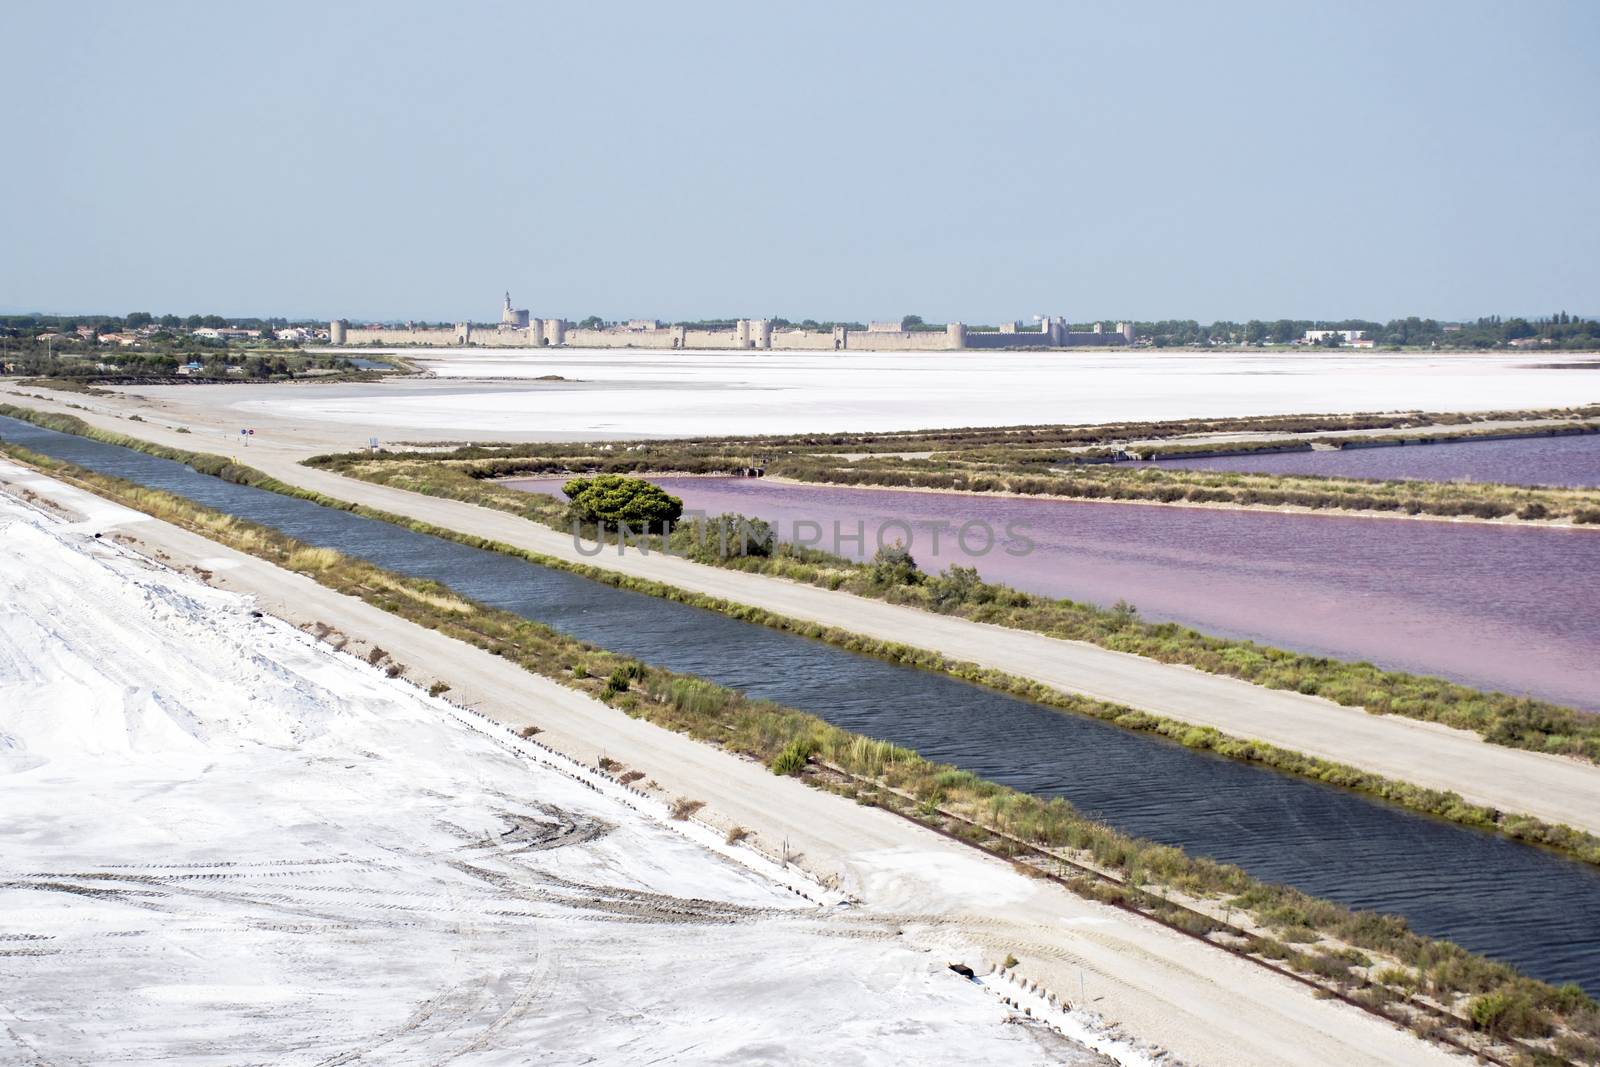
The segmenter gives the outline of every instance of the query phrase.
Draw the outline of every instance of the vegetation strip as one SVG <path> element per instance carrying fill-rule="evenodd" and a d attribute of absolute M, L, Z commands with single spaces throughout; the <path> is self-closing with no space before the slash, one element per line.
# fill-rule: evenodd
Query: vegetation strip
<path fill-rule="evenodd" d="M 1223 901 L 1274 934 L 1254 933 L 1242 955 L 1280 970 L 1284 965 L 1430 1037 L 1432 1024 L 1417 1028 L 1418 1016 L 1438 1019 L 1440 1007 L 1460 1040 L 1488 1039 L 1500 1047 L 1482 1049 L 1503 1063 L 1508 1052 L 1536 1062 L 1562 1063 L 1600 1056 L 1600 1006 L 1575 986 L 1552 987 L 1454 945 L 1416 935 L 1397 917 L 1355 912 L 1286 887 L 1260 883 L 1236 867 L 1186 855 L 1182 850 L 1129 837 L 1083 816 L 1062 798 L 1045 800 L 924 759 L 914 751 L 840 729 L 811 714 L 745 695 L 697 677 L 668 671 L 586 644 L 541 623 L 465 600 L 440 583 L 408 578 L 196 503 L 3 443 L 0 450 L 64 481 L 316 580 L 322 585 L 505 658 L 529 671 L 598 697 L 627 713 L 767 763 L 778 773 L 798 773 L 814 758 L 917 802 L 919 820 L 937 826 L 953 817 L 972 831 L 955 835 L 982 845 L 987 834 L 1072 856 L 1078 862 L 1121 877 L 1121 905 L 1206 937 L 1242 930 L 1140 888 L 1153 883 L 1192 898 Z M 1107 897 L 1086 880 L 1068 880 L 1069 887 L 1095 900 Z M 872 804 L 885 801 L 855 790 L 856 799 Z M 802 775 L 811 784 L 832 787 L 814 775 Z"/>
<path fill-rule="evenodd" d="M 1238 456 L 1262 453 L 1311 452 L 1320 444 L 1330 450 L 1362 450 L 1370 448 L 1472 443 L 1600 434 L 1600 423 L 1561 422 L 1547 427 L 1489 428 L 1448 433 L 1426 431 L 1401 434 L 1378 434 L 1338 437 L 1324 435 L 1175 444 L 1158 443 L 1070 450 L 1050 449 L 1016 449 L 1011 451 L 974 449 L 934 453 L 933 458 L 948 458 L 978 462 L 997 456 L 1022 465 L 1045 466 L 1122 458 L 1152 460 Z"/>
<path fill-rule="evenodd" d="M 768 465 L 767 473 L 806 482 L 887 488 L 909 488 L 1056 498 L 1073 501 L 1224 505 L 1263 509 L 1292 507 L 1345 514 L 1401 515 L 1491 521 L 1512 517 L 1525 522 L 1600 524 L 1600 490 L 1585 488 L 1549 488 L 1461 482 L 1386 481 L 1311 475 L 1087 464 L 1048 474 L 1030 472 L 1019 457 L 976 462 L 945 458 L 842 465 L 796 459 Z M 1050 462 L 1070 463 L 1072 458 L 1061 455 Z"/>
<path fill-rule="evenodd" d="M 612 586 L 715 611 L 736 619 L 819 640 L 846 650 L 939 673 L 1024 698 L 1061 711 L 1089 716 L 1124 728 L 1158 734 L 1192 748 L 1255 763 L 1334 786 L 1352 789 L 1427 815 L 1556 850 L 1587 863 L 1600 865 L 1600 836 L 1562 824 L 1470 803 L 1455 792 L 1430 789 L 1255 740 L 1234 737 L 1218 730 L 1071 693 L 1013 675 L 897 642 L 888 642 L 644 579 L 569 561 L 329 497 L 283 483 L 261 472 L 217 456 L 171 449 L 123 435 L 98 430 L 74 417 L 31 413 L 38 424 L 174 460 L 229 481 L 300 498 L 473 547 L 519 557 L 539 565 L 572 573 Z M 959 589 L 976 581 L 976 571 L 960 568 L 922 584 L 908 586 L 910 568 L 878 565 L 860 568 L 883 596 L 883 589 L 938 589 L 940 583 Z M 1135 625 L 1128 614 L 1051 601 L 1094 612 L 1119 625 Z M 1152 631 L 1179 631 L 1175 624 L 1140 625 Z M 1332 661 L 1281 653 L 1301 660 L 1346 666 Z M 1454 687 L 1472 696 L 1513 698 Z M 0 405 L 0 415 L 27 411 Z"/>

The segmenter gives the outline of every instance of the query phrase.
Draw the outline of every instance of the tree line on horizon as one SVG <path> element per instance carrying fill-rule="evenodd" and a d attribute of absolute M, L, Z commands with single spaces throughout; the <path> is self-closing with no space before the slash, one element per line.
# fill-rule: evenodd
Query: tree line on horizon
<path fill-rule="evenodd" d="M 1205 325 L 1196 320 L 1134 320 L 1135 338 L 1159 347 L 1238 345 L 1282 345 L 1300 341 L 1309 330 L 1360 330 L 1379 347 L 1451 347 L 1487 349 L 1534 337 L 1556 348 L 1600 348 L 1600 321 L 1559 311 L 1545 318 L 1487 316 L 1461 324 L 1414 316 L 1382 322 L 1358 319 L 1318 320 L 1291 319 L 1234 321 L 1222 319 Z M 36 313 L 0 315 L 0 336 L 27 341 L 44 332 L 70 333 L 89 326 L 97 335 L 154 326 L 176 339 L 201 327 L 273 330 L 295 325 L 322 326 L 321 320 L 293 320 L 281 317 L 227 317 L 213 314 L 155 315 L 144 311 L 123 315 L 51 315 Z M 771 319 L 775 327 L 830 330 L 839 325 L 856 331 L 866 328 L 861 322 Z M 920 315 L 906 315 L 900 322 L 906 330 L 943 330 L 943 324 L 926 322 Z M 691 328 L 732 328 L 735 319 L 707 319 L 674 323 Z M 597 326 L 605 323 L 599 316 L 588 316 L 579 325 Z M 1341 339 L 1328 337 L 1324 344 L 1337 348 Z M 1076 323 L 1073 330 L 1090 330 L 1092 323 Z"/>
<path fill-rule="evenodd" d="M 1379 347 L 1452 347 L 1486 349 L 1529 338 L 1547 339 L 1553 347 L 1600 347 L 1600 320 L 1589 320 L 1561 310 L 1546 318 L 1486 316 L 1471 322 L 1454 323 L 1414 316 L 1382 322 L 1356 319 L 1330 320 L 1250 320 L 1246 322 L 1219 321 L 1203 326 L 1195 320 L 1167 320 L 1135 323 L 1136 336 L 1163 348 L 1193 345 L 1256 345 L 1293 343 L 1312 330 L 1360 330 Z M 1334 348 L 1343 343 L 1341 338 L 1329 337 L 1323 343 Z"/>

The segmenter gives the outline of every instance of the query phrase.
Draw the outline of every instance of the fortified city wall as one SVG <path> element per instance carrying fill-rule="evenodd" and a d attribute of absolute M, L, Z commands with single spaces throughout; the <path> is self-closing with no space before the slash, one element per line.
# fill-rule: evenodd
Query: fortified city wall
<path fill-rule="evenodd" d="M 739 320 L 728 328 L 688 328 L 684 326 L 577 328 L 560 319 L 526 319 L 527 327 L 502 324 L 483 327 L 461 322 L 452 327 L 351 326 L 343 319 L 330 323 L 330 342 L 335 345 L 369 345 L 446 347 L 469 346 L 531 348 L 554 346 L 593 349 L 661 349 L 855 351 L 948 351 L 968 349 L 1045 349 L 1087 346 L 1121 346 L 1133 343 L 1132 324 L 1119 323 L 1116 331 L 1069 331 L 1061 318 L 1046 319 L 1036 330 L 1022 331 L 1015 323 L 997 331 L 976 331 L 956 322 L 934 330 L 854 330 L 839 326 L 828 331 L 773 326 L 772 320 Z"/>

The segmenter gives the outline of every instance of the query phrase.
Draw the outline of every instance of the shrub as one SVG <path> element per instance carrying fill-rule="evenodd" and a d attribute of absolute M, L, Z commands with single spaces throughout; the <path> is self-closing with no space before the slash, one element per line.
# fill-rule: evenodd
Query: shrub
<path fill-rule="evenodd" d="M 1549 509 L 1542 503 L 1535 501 L 1527 504 L 1517 511 L 1517 517 L 1526 520 L 1533 520 L 1546 518 L 1549 514 Z"/>
<path fill-rule="evenodd" d="M 981 580 L 976 568 L 952 565 L 939 576 L 930 580 L 926 585 L 929 595 L 929 606 L 938 611 L 947 613 L 969 602 L 985 602 L 993 597 L 985 596 L 988 588 Z"/>
<path fill-rule="evenodd" d="M 704 563 L 715 563 L 730 559 L 771 557 L 776 543 L 775 532 L 766 521 L 733 513 L 727 513 L 708 518 L 697 519 L 674 528 L 669 539 L 669 549 L 675 554 Z"/>
<path fill-rule="evenodd" d="M 684 797 L 678 797 L 670 804 L 669 815 L 674 820 L 683 821 L 689 818 L 704 806 L 704 802 Z"/>
<path fill-rule="evenodd" d="M 915 585 L 923 577 L 912 555 L 902 542 L 897 541 L 893 544 L 880 547 L 874 557 L 869 569 L 869 579 L 876 586 Z"/>
<path fill-rule="evenodd" d="M 1468 1006 L 1468 1014 L 1475 1027 L 1488 1033 L 1514 1037 L 1543 1037 L 1551 1031 L 1550 1019 L 1523 992 L 1509 992 L 1497 990 L 1475 998 Z"/>
<path fill-rule="evenodd" d="M 429 696 L 437 697 L 450 690 L 451 686 L 442 681 L 436 681 L 429 686 L 428 691 Z"/>
<path fill-rule="evenodd" d="M 1118 599 L 1109 610 L 1108 615 L 1111 624 L 1118 629 L 1123 629 L 1138 621 L 1138 610 L 1136 606 L 1124 599 Z"/>
<path fill-rule="evenodd" d="M 602 523 L 613 527 L 625 524 L 634 529 L 659 531 L 668 523 L 676 522 L 683 512 L 683 500 L 668 494 L 659 487 L 645 480 L 621 475 L 600 475 L 593 477 L 571 479 L 564 484 L 563 491 L 570 501 L 569 516 L 579 523 Z"/>
<path fill-rule="evenodd" d="M 817 751 L 817 743 L 812 739 L 808 737 L 792 740 L 771 760 L 770 767 L 774 774 L 785 776 L 796 776 L 806 767 L 810 757 Z"/>

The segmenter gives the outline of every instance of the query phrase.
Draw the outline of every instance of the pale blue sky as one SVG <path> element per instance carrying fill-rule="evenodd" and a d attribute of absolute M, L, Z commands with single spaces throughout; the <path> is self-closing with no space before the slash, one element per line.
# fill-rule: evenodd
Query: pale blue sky
<path fill-rule="evenodd" d="M 494 319 L 504 288 L 536 315 L 890 317 L 991 321 L 1040 313 L 1085 317 L 1388 317 L 1600 311 L 1600 3 L 1575 2 L 949 3 L 192 3 L 10 3 L 1 17 L 0 107 L 6 159 L 0 170 L 0 308 L 20 310 Z"/>

